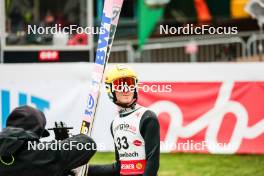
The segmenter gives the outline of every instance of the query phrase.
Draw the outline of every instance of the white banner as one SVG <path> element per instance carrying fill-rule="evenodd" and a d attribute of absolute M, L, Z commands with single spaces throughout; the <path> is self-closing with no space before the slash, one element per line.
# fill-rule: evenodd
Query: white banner
<path fill-rule="evenodd" d="M 47 119 L 47 128 L 52 128 L 55 121 L 63 121 L 69 126 L 74 127 L 73 134 L 79 133 L 80 129 L 83 111 L 88 92 L 92 65 L 85 63 L 79 63 L 63 64 L 20 64 L 0 65 L 0 127 L 4 127 L 6 118 L 10 111 L 19 105 L 28 104 L 36 107 L 44 111 Z M 220 82 L 225 81 L 263 81 L 264 69 L 264 64 L 260 63 L 249 63 L 193 64 L 155 64 L 131 64 L 131 67 L 135 69 L 139 76 L 140 81 L 153 81 L 162 82 L 166 81 L 179 82 L 205 82 L 215 81 Z M 113 141 L 110 132 L 110 124 L 116 113 L 116 107 L 108 98 L 102 86 L 102 93 L 100 98 L 94 127 L 92 136 L 101 148 L 105 151 L 113 150 Z M 51 131 L 52 136 L 45 140 L 50 140 L 55 137 Z"/>
<path fill-rule="evenodd" d="M 81 123 L 85 102 L 86 101 L 89 87 L 89 81 L 91 73 L 91 65 L 86 63 L 79 63 L 75 64 L 30 64 L 0 65 L 0 118 L 1 116 L 0 127 L 4 127 L 7 115 L 17 106 L 27 104 L 38 108 L 45 113 L 47 120 L 47 128 L 51 128 L 54 127 L 54 122 L 64 121 L 69 126 L 75 127 L 70 133 L 79 134 Z M 103 141 L 104 143 L 102 147 L 107 146 L 105 149 L 110 151 L 113 147 L 113 142 L 111 141 L 111 137 L 109 124 L 113 118 L 115 111 L 113 111 L 114 106 L 108 99 L 106 94 L 102 90 L 102 95 L 98 111 L 98 117 L 101 117 L 100 120 L 96 120 L 97 123 L 94 128 L 98 135 L 94 134 L 96 139 L 99 143 Z M 52 136 L 43 140 L 49 140 L 54 139 L 53 131 L 51 132 Z"/>

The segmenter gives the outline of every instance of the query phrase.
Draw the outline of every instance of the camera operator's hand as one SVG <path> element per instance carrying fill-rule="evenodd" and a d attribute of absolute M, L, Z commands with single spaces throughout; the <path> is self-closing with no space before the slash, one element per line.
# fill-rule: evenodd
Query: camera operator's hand
<path fill-rule="evenodd" d="M 47 129 L 49 130 L 53 130 L 55 135 L 55 139 L 58 140 L 63 140 L 69 138 L 69 130 L 74 128 L 72 127 L 67 127 L 65 123 L 61 122 L 57 123 L 56 121 L 55 123 L 55 127 L 53 128 Z"/>

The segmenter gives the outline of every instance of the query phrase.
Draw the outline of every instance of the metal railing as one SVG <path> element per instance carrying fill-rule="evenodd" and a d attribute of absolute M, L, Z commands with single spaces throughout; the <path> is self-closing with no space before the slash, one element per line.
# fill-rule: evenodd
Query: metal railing
<path fill-rule="evenodd" d="M 261 35 L 256 32 L 252 32 L 250 33 L 242 34 L 235 36 L 213 36 L 211 35 L 187 37 L 177 37 L 167 38 L 151 39 L 140 51 L 135 49 L 137 45 L 137 40 L 121 41 L 115 41 L 110 57 L 109 62 L 177 62 L 212 62 L 219 61 L 217 62 L 230 61 L 252 61 L 249 57 L 254 56 L 260 54 L 258 48 L 260 41 L 264 46 L 264 35 Z M 196 47 L 195 52 L 191 53 L 187 52 L 188 48 L 192 45 Z M 3 57 L 3 51 L 1 53 L 1 57 Z M 7 50 L 10 48 L 6 47 L 5 49 Z M 23 48 L 19 48 L 20 51 Z M 2 45 L 1 47 L 1 52 L 2 50 Z"/>
<path fill-rule="evenodd" d="M 261 51 L 259 47 L 263 47 L 264 45 L 264 35 L 262 34 L 263 35 L 259 34 L 254 34 L 248 39 L 247 46 L 247 50 L 248 56 L 250 56 L 260 54 Z M 262 52 L 261 54 L 263 54 Z"/>
<path fill-rule="evenodd" d="M 109 60 L 109 61 L 114 63 L 117 62 L 134 62 L 135 54 L 135 52 L 131 44 L 128 43 L 124 45 L 120 45 L 114 46 L 111 52 L 111 54 Z"/>
<path fill-rule="evenodd" d="M 229 38 L 208 39 L 202 40 L 192 39 L 188 41 L 173 42 L 171 43 L 149 44 L 144 46 L 143 53 L 141 59 L 142 63 L 146 59 L 147 61 L 154 62 L 165 62 L 163 61 L 172 62 L 199 62 L 222 61 L 229 61 L 234 59 L 237 57 L 246 56 L 246 44 L 241 38 L 237 37 L 233 37 Z M 192 54 L 186 52 L 188 45 L 196 45 L 192 47 L 197 47 L 197 51 Z"/>
<path fill-rule="evenodd" d="M 216 61 L 220 62 L 227 61 L 237 61 L 250 60 L 249 57 L 259 54 L 257 47 L 260 41 L 264 43 L 264 35 L 256 34 L 257 32 L 253 32 L 240 34 L 235 36 L 225 36 L 217 35 L 213 36 L 211 35 L 188 37 L 178 37 L 157 39 L 153 39 L 148 42 L 140 51 L 134 49 L 137 44 L 136 40 L 124 42 L 116 42 L 113 47 L 113 51 L 111 54 L 109 62 L 212 62 Z M 194 45 L 197 47 L 194 53 L 188 53 L 187 50 L 189 45 Z"/>

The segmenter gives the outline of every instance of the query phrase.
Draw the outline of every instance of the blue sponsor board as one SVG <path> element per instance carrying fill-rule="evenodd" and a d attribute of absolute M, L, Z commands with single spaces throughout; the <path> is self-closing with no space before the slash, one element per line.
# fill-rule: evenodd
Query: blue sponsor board
<path fill-rule="evenodd" d="M 19 94 L 18 92 L 18 106 L 29 104 L 29 103 L 35 105 L 36 108 L 44 112 L 45 110 L 50 108 L 50 102 L 46 100 L 36 96 L 34 96 L 20 92 Z M 6 126 L 6 122 L 7 118 L 11 111 L 12 110 L 10 106 L 11 106 L 10 98 L 11 94 L 11 92 L 7 90 L 2 90 L 0 91 L 1 97 L 1 120 L 2 128 L 5 128 Z"/>

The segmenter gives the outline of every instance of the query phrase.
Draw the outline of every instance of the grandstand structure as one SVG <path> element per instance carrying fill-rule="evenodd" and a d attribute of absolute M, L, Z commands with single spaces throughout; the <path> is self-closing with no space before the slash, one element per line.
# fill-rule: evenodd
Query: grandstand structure
<path fill-rule="evenodd" d="M 162 17 L 156 24 L 152 34 L 143 47 L 139 47 L 138 40 L 139 23 L 140 19 L 138 10 L 138 3 L 133 1 L 127 1 L 122 12 L 119 26 L 111 55 L 110 62 L 212 62 L 263 61 L 259 48 L 264 42 L 264 34 L 259 34 L 257 22 L 246 15 L 241 10 L 246 1 L 240 1 L 230 0 L 232 7 L 228 7 L 231 14 L 211 14 L 211 20 L 207 21 L 200 21 L 199 16 L 199 11 L 195 14 L 187 9 L 191 7 L 195 8 L 190 1 L 178 4 L 183 10 L 180 10 L 174 5 L 176 1 L 171 0 Z M 8 63 L 33 62 L 48 62 L 52 61 L 65 62 L 75 62 L 84 61 L 93 63 L 97 40 L 97 35 L 89 35 L 83 38 L 80 36 L 62 36 L 67 38 L 66 44 L 61 44 L 61 36 L 43 35 L 27 35 L 27 25 L 33 25 L 44 26 L 58 24 L 69 25 L 73 23 L 81 27 L 98 27 L 103 1 L 79 0 L 74 3 L 68 0 L 58 1 L 51 1 L 49 0 L 44 3 L 39 0 L 32 1 L 24 0 L 20 1 L 16 0 L 11 1 L 5 0 L 0 2 L 1 63 Z M 238 33 L 234 35 L 209 34 L 201 35 L 163 35 L 159 34 L 159 25 L 182 26 L 188 24 L 198 25 L 207 24 L 211 26 L 236 26 L 238 29 Z M 215 10 L 218 5 L 210 4 L 210 8 Z M 75 43 L 75 39 L 83 41 Z M 226 9 L 223 2 L 222 9 Z M 54 58 L 48 58 L 54 54 Z M 58 40 L 57 45 L 55 40 Z"/>

